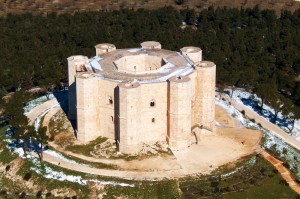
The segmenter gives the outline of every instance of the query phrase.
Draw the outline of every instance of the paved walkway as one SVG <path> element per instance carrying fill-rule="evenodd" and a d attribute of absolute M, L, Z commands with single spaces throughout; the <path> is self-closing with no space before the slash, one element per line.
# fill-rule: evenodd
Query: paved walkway
<path fill-rule="evenodd" d="M 283 166 L 281 161 L 275 158 L 265 151 L 266 150 L 261 149 L 257 151 L 259 153 L 269 162 L 276 168 L 283 178 L 285 180 L 286 180 L 292 190 L 293 190 L 299 194 L 300 194 L 300 186 L 292 177 L 289 170 Z"/>
<path fill-rule="evenodd" d="M 225 95 L 225 99 L 229 101 L 236 109 L 240 111 L 244 110 L 245 111 L 245 115 L 251 118 L 255 119 L 256 122 L 261 124 L 262 126 L 263 127 L 269 130 L 278 137 L 282 139 L 287 143 L 295 148 L 300 151 L 300 143 L 296 138 L 291 136 L 276 125 L 272 123 L 271 122 L 254 111 L 247 106 L 232 99 L 229 96 Z"/>

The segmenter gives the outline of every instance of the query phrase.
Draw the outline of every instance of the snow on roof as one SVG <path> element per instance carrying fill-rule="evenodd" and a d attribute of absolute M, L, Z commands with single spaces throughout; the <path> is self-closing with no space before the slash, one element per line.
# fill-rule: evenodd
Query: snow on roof
<path fill-rule="evenodd" d="M 93 71 L 92 68 L 102 71 L 103 71 L 102 67 L 99 62 L 102 58 L 98 56 L 94 56 L 96 57 L 93 57 L 89 63 L 85 65 L 86 67 L 92 71 Z"/>

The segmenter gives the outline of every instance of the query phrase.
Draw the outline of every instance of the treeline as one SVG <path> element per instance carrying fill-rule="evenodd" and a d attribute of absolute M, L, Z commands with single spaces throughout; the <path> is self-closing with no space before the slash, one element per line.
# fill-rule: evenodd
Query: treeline
<path fill-rule="evenodd" d="M 113 43 L 119 48 L 138 47 L 141 42 L 147 40 L 156 40 L 162 43 L 164 49 L 178 50 L 182 47 L 190 45 L 202 47 L 204 59 L 214 61 L 217 65 L 217 80 L 219 85 L 242 87 L 266 94 L 275 93 L 286 98 L 299 105 L 300 101 L 300 56 L 299 52 L 300 46 L 300 10 L 293 13 L 284 10 L 278 18 L 273 10 L 261 10 L 257 7 L 250 9 L 215 9 L 211 7 L 198 13 L 192 10 L 177 11 L 169 7 L 156 10 L 124 10 L 109 12 L 104 11 L 75 13 L 74 15 L 64 14 L 60 15 L 52 14 L 45 16 L 32 16 L 31 14 L 17 15 L 10 14 L 6 17 L 0 19 L 0 96 L 4 96 L 8 92 L 39 86 L 47 89 L 62 86 L 66 83 L 66 58 L 71 55 L 82 54 L 90 56 L 94 56 L 94 44 L 105 42 Z M 183 20 L 188 24 L 185 28 L 181 27 Z"/>

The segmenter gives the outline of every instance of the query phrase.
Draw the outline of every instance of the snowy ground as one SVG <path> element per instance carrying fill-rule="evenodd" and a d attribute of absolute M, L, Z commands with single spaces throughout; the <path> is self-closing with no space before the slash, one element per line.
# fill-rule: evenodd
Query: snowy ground
<path fill-rule="evenodd" d="M 224 108 L 245 127 L 259 130 L 263 131 L 263 140 L 262 147 L 266 149 L 270 149 L 272 148 L 279 152 L 279 157 L 282 159 L 286 160 L 289 164 L 291 168 L 297 170 L 296 174 L 299 178 L 300 176 L 300 169 L 298 169 L 298 168 L 300 164 L 300 152 L 295 149 L 289 145 L 283 140 L 277 137 L 271 132 L 268 130 L 261 127 L 257 124 L 244 117 L 242 114 L 231 105 L 229 103 L 222 100 L 216 99 L 216 103 Z"/>
<path fill-rule="evenodd" d="M 31 111 L 29 110 L 31 110 L 37 106 L 42 104 L 47 101 L 53 99 L 55 96 L 52 94 L 51 93 L 47 99 L 46 95 L 40 97 L 30 101 L 26 103 L 26 106 L 24 108 L 24 112 L 25 114 L 29 112 Z"/>
<path fill-rule="evenodd" d="M 247 106 L 251 109 L 256 112 L 263 117 L 269 120 L 270 122 L 274 118 L 275 112 L 273 108 L 265 104 L 264 103 L 262 114 L 260 111 L 257 106 L 257 103 L 262 101 L 261 100 L 256 94 L 252 94 L 248 92 L 239 90 L 235 90 L 233 94 L 232 98 L 239 103 L 243 104 Z M 288 128 L 287 127 L 291 128 L 291 122 L 287 121 L 280 112 L 278 116 L 276 123 L 279 127 L 283 129 L 284 131 L 289 132 Z M 300 141 L 300 120 L 296 120 L 292 135 L 296 137 L 296 139 Z M 224 90 L 230 93 L 231 93 L 231 89 L 226 89 Z"/>
<path fill-rule="evenodd" d="M 42 165 L 40 161 L 35 157 L 29 153 L 28 153 L 26 157 L 28 161 L 30 161 L 33 163 L 29 169 L 40 175 L 48 179 L 53 179 L 61 181 L 67 181 L 77 183 L 81 185 L 86 185 L 90 181 L 98 184 L 105 185 L 111 185 L 127 187 L 134 187 L 135 185 L 133 184 L 116 182 L 114 181 L 106 181 L 95 179 L 84 179 L 82 176 L 68 175 L 61 171 L 57 171 L 50 167 L 44 164 Z M 78 163 L 72 160 L 70 160 L 66 158 L 62 155 L 54 151 L 46 151 L 45 153 L 51 154 L 62 159 L 75 164 L 79 164 Z M 24 158 L 25 158 L 25 156 L 22 148 L 15 148 L 14 151 L 19 157 Z M 9 142 L 9 139 L 4 141 Z"/>

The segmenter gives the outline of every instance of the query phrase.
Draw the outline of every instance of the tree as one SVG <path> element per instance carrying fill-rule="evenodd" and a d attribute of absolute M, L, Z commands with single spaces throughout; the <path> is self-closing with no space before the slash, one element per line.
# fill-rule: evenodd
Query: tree
<path fill-rule="evenodd" d="M 294 104 L 293 101 L 286 99 L 282 111 L 282 115 L 283 113 L 284 118 L 290 122 L 290 128 L 288 125 L 287 128 L 289 129 L 289 133 L 292 134 L 293 132 L 295 121 L 298 119 L 300 119 L 300 107 Z"/>
<path fill-rule="evenodd" d="M 271 83 L 265 82 L 267 83 L 262 83 L 257 86 L 254 90 L 255 92 L 261 99 L 259 107 L 261 112 L 262 112 L 263 108 L 263 106 L 266 100 L 269 99 L 270 99 L 272 93 L 278 92 L 277 91 Z"/>
<path fill-rule="evenodd" d="M 175 0 L 175 2 L 177 5 L 181 5 L 184 4 L 184 0 Z"/>
<path fill-rule="evenodd" d="M 41 148 L 36 152 L 38 152 L 40 159 L 40 161 L 43 161 L 43 146 L 48 144 L 49 136 L 47 134 L 47 127 L 43 126 L 45 127 L 39 127 L 39 128 L 36 134 L 35 133 L 35 138 L 40 144 L 39 148 Z"/>
<path fill-rule="evenodd" d="M 27 117 L 24 115 L 24 111 L 23 106 L 24 108 L 24 102 L 28 100 L 28 93 L 25 93 L 23 90 L 16 92 L 6 101 L 5 108 L 4 114 L 9 117 L 11 117 L 11 120 L 9 120 L 9 125 L 16 129 L 16 131 L 13 135 L 13 138 L 17 139 L 18 144 L 19 140 L 23 140 L 23 148 L 25 156 L 26 154 L 26 148 L 25 139 L 29 137 L 32 134 L 33 130 L 33 126 L 29 125 L 29 121 Z"/>
<path fill-rule="evenodd" d="M 272 122 L 276 124 L 277 119 L 278 117 L 278 113 L 281 112 L 284 106 L 284 97 L 279 94 L 278 92 L 275 92 L 268 95 L 268 99 L 267 99 L 269 104 L 274 110 L 275 114 L 274 112 L 274 117 L 272 118 Z"/>

